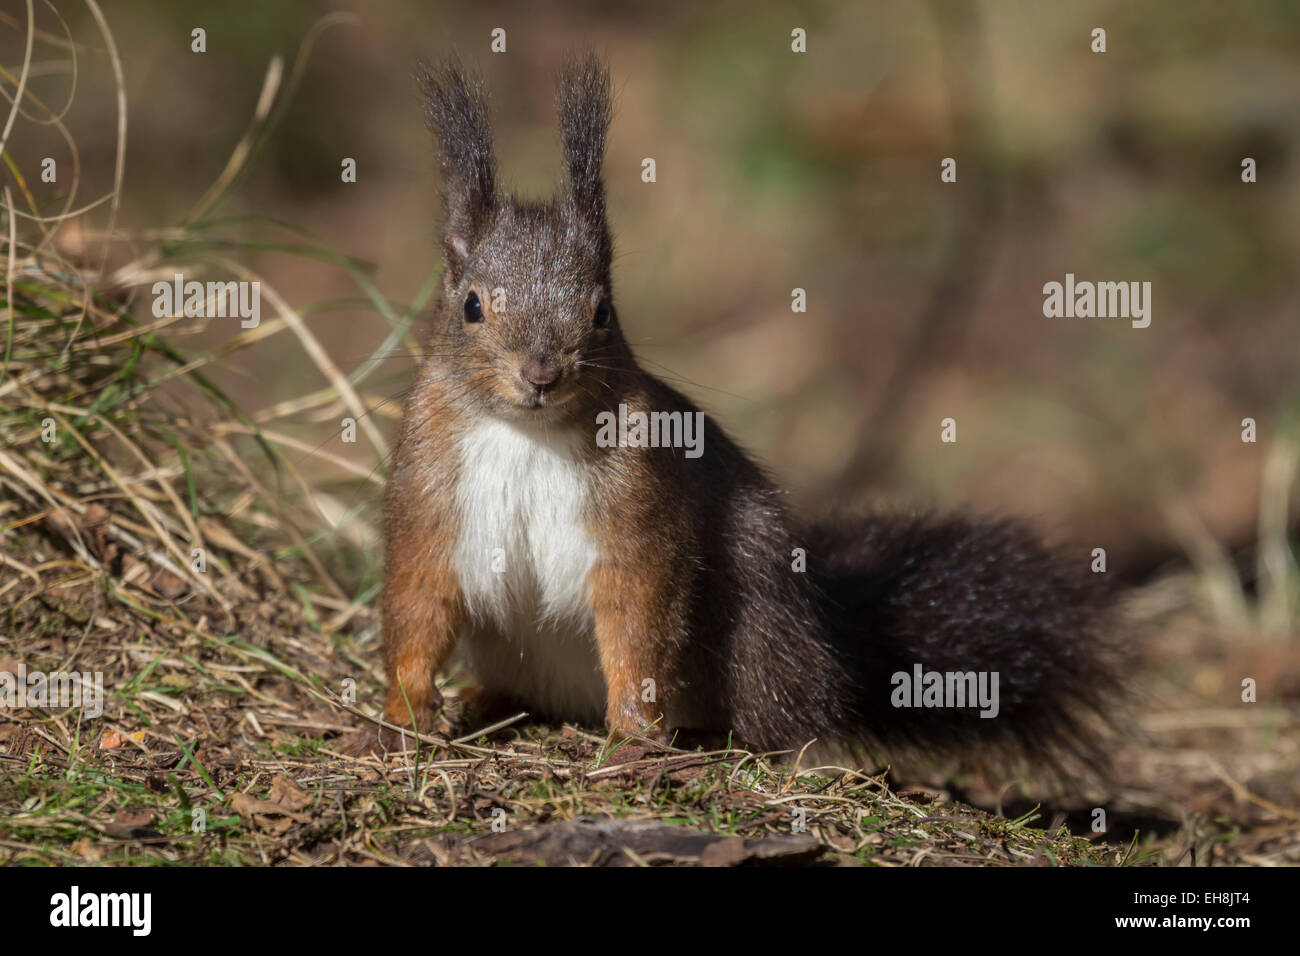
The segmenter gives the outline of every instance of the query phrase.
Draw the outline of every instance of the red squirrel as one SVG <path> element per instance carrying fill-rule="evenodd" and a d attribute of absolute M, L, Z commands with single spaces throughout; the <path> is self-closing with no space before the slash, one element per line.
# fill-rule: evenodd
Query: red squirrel
<path fill-rule="evenodd" d="M 434 678 L 458 646 L 485 695 L 514 702 L 534 715 L 598 724 L 620 734 L 672 735 L 679 731 L 724 735 L 762 749 L 798 748 L 814 739 L 847 746 L 1000 752 L 1024 757 L 1090 749 L 1088 713 L 1103 710 L 1117 680 L 1103 631 L 1106 602 L 1087 570 L 1048 551 L 1015 522 L 886 515 L 799 521 L 766 473 L 690 400 L 640 367 L 624 336 L 614 296 L 602 163 L 612 113 L 608 70 L 591 55 L 573 62 L 560 78 L 556 100 L 567 182 L 551 202 L 525 201 L 499 193 L 485 92 L 454 63 L 418 74 L 441 161 L 444 271 L 425 360 L 406 406 L 386 492 L 386 576 L 382 598 L 383 644 L 389 687 L 384 719 L 428 732 L 443 702 Z M 993 707 L 928 706 L 912 680 L 930 673 L 993 676 Z M 703 424 L 692 449 L 639 440 L 609 441 L 611 414 L 624 424 L 638 413 L 678 425 Z"/>

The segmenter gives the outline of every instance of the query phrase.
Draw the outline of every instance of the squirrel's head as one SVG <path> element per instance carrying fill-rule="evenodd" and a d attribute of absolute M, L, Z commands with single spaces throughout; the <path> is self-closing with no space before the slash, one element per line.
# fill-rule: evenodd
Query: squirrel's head
<path fill-rule="evenodd" d="M 601 168 L 611 113 L 609 72 L 593 55 L 571 63 L 560 77 L 556 100 L 567 178 L 560 195 L 548 202 L 529 202 L 498 194 L 490 124 L 481 83 L 469 80 L 454 61 L 436 70 L 422 65 L 418 76 L 427 101 L 428 120 L 440 150 L 444 215 L 444 271 L 435 348 L 441 369 L 464 378 L 462 394 L 507 417 L 543 420 L 579 412 L 616 372 L 625 348 L 617 325 L 610 282 L 612 244 L 606 218 Z"/>

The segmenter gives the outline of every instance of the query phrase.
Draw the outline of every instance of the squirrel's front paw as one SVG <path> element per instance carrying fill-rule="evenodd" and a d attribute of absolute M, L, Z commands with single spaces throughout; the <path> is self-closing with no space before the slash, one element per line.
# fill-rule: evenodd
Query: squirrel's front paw
<path fill-rule="evenodd" d="M 606 717 L 606 727 L 614 733 L 667 745 L 672 736 L 664 725 L 660 715 L 634 712 L 628 709 L 617 709 L 611 708 Z"/>

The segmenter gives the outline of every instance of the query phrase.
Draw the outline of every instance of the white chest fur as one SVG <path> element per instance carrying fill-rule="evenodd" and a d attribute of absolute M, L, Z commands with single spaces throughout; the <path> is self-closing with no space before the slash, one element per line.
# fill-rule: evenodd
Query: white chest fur
<path fill-rule="evenodd" d="M 593 642 L 588 578 L 598 552 L 583 523 L 590 488 L 571 436 L 560 430 L 535 429 L 499 421 L 479 423 L 462 437 L 456 495 L 461 531 L 452 559 L 474 624 L 465 646 L 473 669 L 484 686 L 527 699 L 553 711 L 600 712 L 604 686 Z"/>
<path fill-rule="evenodd" d="M 540 623 L 585 619 L 589 613 L 587 578 L 597 556 L 582 521 L 587 498 L 587 482 L 570 440 L 564 433 L 525 429 L 506 422 L 491 421 L 476 426 L 461 439 L 461 469 L 456 489 L 462 533 L 453 559 L 473 617 L 507 627 L 523 611 Z"/>

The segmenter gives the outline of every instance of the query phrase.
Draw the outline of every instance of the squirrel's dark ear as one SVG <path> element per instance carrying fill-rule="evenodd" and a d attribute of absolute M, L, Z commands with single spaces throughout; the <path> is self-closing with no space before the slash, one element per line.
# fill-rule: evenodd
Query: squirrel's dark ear
<path fill-rule="evenodd" d="M 443 202 L 446 219 L 444 242 L 453 277 L 458 277 L 471 247 L 480 236 L 494 203 L 496 171 L 491 132 L 484 92 L 480 81 L 468 79 L 457 61 L 451 60 L 436 68 L 422 61 L 417 66 L 417 79 L 425 98 L 427 123 L 436 138 L 440 151 Z"/>
<path fill-rule="evenodd" d="M 578 211 L 599 221 L 604 218 L 604 191 L 601 175 L 601 168 L 612 111 L 609 72 L 594 54 L 589 53 L 570 62 L 561 75 L 557 91 L 557 110 L 569 182 L 569 197 Z"/>

